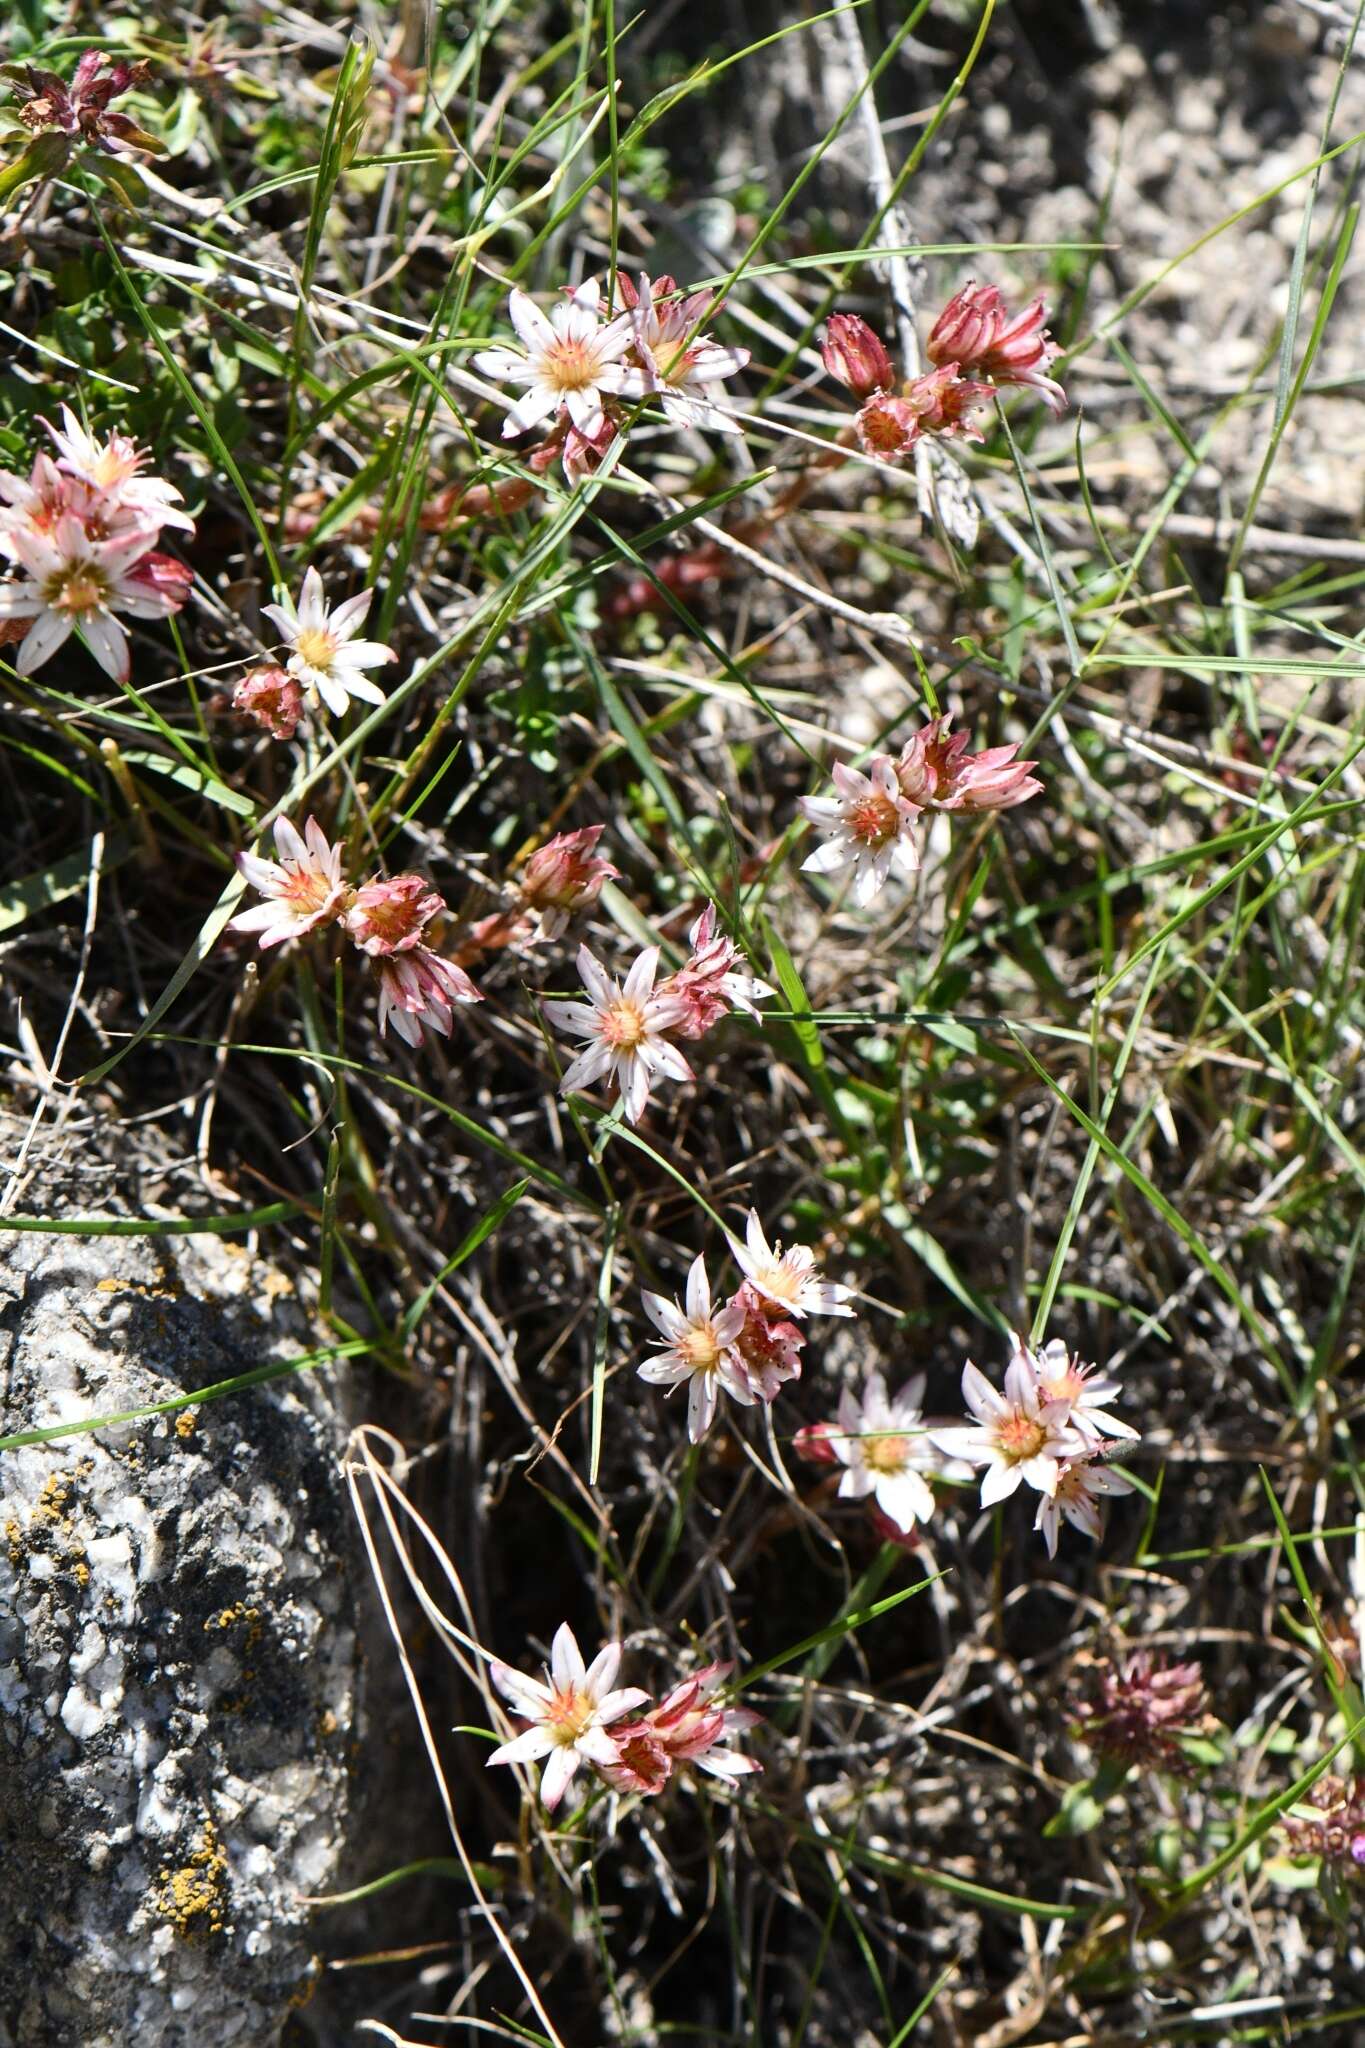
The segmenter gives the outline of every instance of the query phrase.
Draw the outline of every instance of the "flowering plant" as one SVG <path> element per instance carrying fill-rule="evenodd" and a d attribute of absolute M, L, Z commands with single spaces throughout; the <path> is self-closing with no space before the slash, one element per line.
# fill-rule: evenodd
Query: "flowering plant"
<path fill-rule="evenodd" d="M 21 626 L 16 666 L 21 676 L 35 673 L 75 634 L 113 681 L 128 682 L 132 657 L 122 616 L 149 619 L 169 616 L 183 607 L 193 580 L 189 569 L 156 547 L 164 526 L 194 534 L 194 521 L 181 508 L 181 494 L 167 481 L 146 472 L 147 452 L 118 431 L 102 440 L 85 429 L 65 404 L 60 429 L 43 422 L 58 454 L 37 453 L 29 477 L 0 470 L 0 555 L 19 571 L 18 579 L 0 582 L 0 619 Z"/>
<path fill-rule="evenodd" d="M 826 372 L 862 401 L 853 430 L 862 451 L 877 461 L 896 462 L 912 454 L 923 438 L 982 440 L 975 415 L 1002 388 L 1016 384 L 1034 390 L 1056 413 L 1066 409 L 1063 387 L 1045 373 L 1059 350 L 1046 336 L 1046 307 L 1040 298 L 1012 318 L 997 287 L 968 284 L 950 301 L 936 321 L 925 349 L 931 368 L 897 387 L 891 358 L 883 342 L 859 315 L 831 314 L 821 351 Z"/>
<path fill-rule="evenodd" d="M 624 272 L 617 275 L 623 310 L 608 314 L 598 278 L 575 287 L 546 315 L 525 292 L 514 288 L 508 302 L 509 319 L 521 344 L 520 351 L 503 346 L 477 353 L 473 362 L 486 376 L 524 392 L 508 406 L 504 438 L 550 422 L 549 435 L 527 459 L 538 468 L 559 457 L 571 484 L 595 468 L 626 427 L 625 406 L 655 401 L 673 426 L 737 431 L 738 423 L 716 404 L 711 387 L 739 371 L 749 360 L 748 350 L 718 346 L 699 332 L 714 303 L 710 293 L 683 294 L 672 277 L 629 279 Z"/>
<path fill-rule="evenodd" d="M 620 1642 L 608 1643 L 588 1667 L 567 1622 L 555 1632 L 549 1669 L 542 1680 L 492 1662 L 492 1681 L 528 1727 L 493 1751 L 488 1766 L 546 1760 L 540 1787 L 541 1802 L 552 1812 L 579 1770 L 586 1764 L 614 1790 L 656 1796 L 679 1766 L 690 1764 L 726 1781 L 760 1770 L 760 1764 L 728 1746 L 728 1739 L 757 1725 L 760 1717 L 749 1710 L 718 1705 L 715 1696 L 734 1664 L 714 1662 L 673 1687 L 660 1703 L 638 1720 L 627 1722 L 625 1716 L 649 1701 L 649 1694 L 638 1687 L 615 1688 L 623 1651 Z"/>
<path fill-rule="evenodd" d="M 57 177 L 80 149 L 90 150 L 95 165 L 102 158 L 157 154 L 165 146 L 126 112 L 113 110 L 111 102 L 147 82 L 148 65 L 110 59 L 102 50 L 88 49 L 81 55 L 69 82 L 53 71 L 29 65 L 5 65 L 0 72 L 12 84 L 17 100 L 7 112 L 28 141 L 18 156 L 0 168 L 0 202 L 24 185 Z"/>
<path fill-rule="evenodd" d="M 238 854 L 239 873 L 265 900 L 232 918 L 228 930 L 258 936 L 262 949 L 307 937 L 328 925 L 338 925 L 372 967 L 378 981 L 378 1019 L 381 1036 L 390 1028 L 410 1046 L 420 1047 L 426 1030 L 448 1037 L 456 1005 L 481 1001 L 480 993 L 463 969 L 425 943 L 426 928 L 447 909 L 443 898 L 419 875 L 376 876 L 354 887 L 344 877 L 344 845 L 330 840 L 311 816 L 302 834 L 283 816 L 273 826 L 279 862 L 248 853 Z"/>

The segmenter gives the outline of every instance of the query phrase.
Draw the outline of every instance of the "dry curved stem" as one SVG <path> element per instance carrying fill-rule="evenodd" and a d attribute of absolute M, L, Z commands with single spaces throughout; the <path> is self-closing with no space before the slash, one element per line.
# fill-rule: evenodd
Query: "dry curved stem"
<path fill-rule="evenodd" d="M 521 1985 L 532 2008 L 555 2048 L 567 2048 L 479 1880 L 478 1872 L 466 1848 L 420 1686 L 407 1647 L 366 1508 L 361 1481 L 368 1481 L 402 1572 L 421 1609 L 465 1673 L 480 1688 L 487 1707 L 492 1708 L 491 1694 L 480 1664 L 467 1660 L 461 1651 L 470 1650 L 481 1660 L 485 1655 L 472 1633 L 473 1619 L 458 1572 L 432 1530 L 408 1500 L 394 1474 L 407 1466 L 407 1457 L 397 1439 L 375 1425 L 363 1425 L 353 1431 L 342 1466 L 388 1630 L 393 1641 L 455 1849 L 478 1910 Z M 427 1593 L 399 1527 L 395 1509 L 400 1510 L 416 1528 L 451 1587 L 470 1632 L 451 1622 Z M 386 1467 L 381 1452 L 391 1461 Z"/>

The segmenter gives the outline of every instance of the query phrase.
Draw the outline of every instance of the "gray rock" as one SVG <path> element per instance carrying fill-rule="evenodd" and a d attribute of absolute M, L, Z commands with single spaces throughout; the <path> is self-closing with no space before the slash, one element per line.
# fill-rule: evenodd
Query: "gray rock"
<path fill-rule="evenodd" d="M 0 1853 L 6 1911 L 0 1917 L 0 2048 L 275 2048 L 289 2014 L 309 1999 L 318 1971 L 303 1896 L 344 1884 L 349 1752 L 354 1740 L 359 1666 L 351 1535 L 336 1463 L 340 1434 L 318 1386 L 288 1380 L 167 1416 L 0 1454 Z M 263 1271 L 222 1241 L 13 1235 L 0 1238 L 0 1413 L 6 1434 L 132 1408 L 230 1377 L 307 1343 L 281 1344 L 279 1307 L 267 1289 L 265 1318 L 254 1307 Z"/>

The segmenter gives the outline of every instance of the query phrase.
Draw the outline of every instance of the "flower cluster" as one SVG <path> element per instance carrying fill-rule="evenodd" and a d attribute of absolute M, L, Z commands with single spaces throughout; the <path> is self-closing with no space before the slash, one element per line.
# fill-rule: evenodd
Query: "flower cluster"
<path fill-rule="evenodd" d="M 710 293 L 683 294 L 672 277 L 640 278 L 637 286 L 622 273 L 618 279 L 624 309 L 607 318 L 599 279 L 588 279 L 546 314 L 519 288 L 510 292 L 508 313 L 522 350 L 500 347 L 476 353 L 475 366 L 488 376 L 522 392 L 508 407 L 504 438 L 550 423 L 547 440 L 528 459 L 542 469 L 558 456 L 571 484 L 596 467 L 623 429 L 623 404 L 653 400 L 674 425 L 736 431 L 736 421 L 714 403 L 710 389 L 745 366 L 750 352 L 711 343 L 700 331 L 714 304 Z"/>
<path fill-rule="evenodd" d="M 1102 1533 L 1100 1500 L 1132 1491 L 1128 1478 L 1106 1466 L 1107 1438 L 1137 1439 L 1140 1434 L 1105 1406 L 1120 1392 L 1118 1381 L 1095 1376 L 1096 1368 L 1082 1364 L 1059 1339 L 1050 1341 L 1036 1355 L 1017 1337 L 1000 1392 L 971 1361 L 963 1370 L 962 1391 L 973 1422 L 930 1432 L 938 1448 L 972 1466 L 984 1468 L 980 1498 L 983 1507 L 1005 1500 L 1026 1483 L 1040 1495 L 1034 1526 L 1043 1534 L 1050 1556 L 1055 1556 L 1062 1518 L 1096 1541 Z"/>
<path fill-rule="evenodd" d="M 983 439 L 974 416 L 1001 386 L 1022 385 L 1037 391 L 1054 411 L 1063 411 L 1067 401 L 1061 386 L 1045 374 L 1058 350 L 1045 334 L 1046 308 L 1040 298 L 1011 318 L 997 287 L 972 282 L 951 300 L 932 329 L 926 351 L 932 368 L 898 387 L 887 347 L 860 316 L 834 313 L 829 319 L 821 352 L 826 371 L 863 403 L 853 425 L 861 449 L 876 461 L 898 461 L 910 455 L 923 437 Z"/>
<path fill-rule="evenodd" d="M 264 900 L 233 918 L 228 929 L 258 936 L 262 950 L 301 938 L 336 923 L 374 967 L 378 978 L 378 1011 L 381 1036 L 391 1023 L 396 1034 L 413 1047 L 421 1046 L 425 1029 L 448 1037 L 455 1005 L 482 1000 L 465 971 L 424 943 L 427 928 L 448 906 L 418 873 L 373 878 L 355 887 L 345 879 L 343 845 L 329 841 L 315 819 L 309 817 L 302 833 L 282 816 L 273 827 L 278 861 L 246 853 L 238 854 L 239 871 Z"/>
<path fill-rule="evenodd" d="M 950 732 L 951 716 L 935 717 L 903 747 L 898 757 L 878 753 L 862 771 L 838 762 L 832 771 L 835 796 L 801 798 L 801 812 L 826 835 L 825 842 L 802 863 L 804 871 L 838 876 L 852 870 L 852 900 L 864 908 L 876 898 L 893 870 L 911 874 L 920 863 L 914 828 L 926 809 L 978 814 L 1015 807 L 1041 791 L 1043 785 L 1030 773 L 1036 762 L 1017 760 L 1018 744 L 988 749 L 975 756 L 967 754 L 968 735 Z"/>
<path fill-rule="evenodd" d="M 872 1372 L 867 1379 L 861 1399 L 846 1388 L 838 1404 L 837 1425 L 822 1421 L 798 1430 L 793 1448 L 808 1463 L 841 1468 L 838 1497 L 868 1502 L 876 1530 L 890 1541 L 902 1543 L 913 1538 L 917 1525 L 928 1523 L 937 1505 L 929 1481 L 964 1476 L 969 1468 L 940 1454 L 923 1415 L 925 1376 L 917 1374 L 892 1397 L 880 1372 Z"/>
<path fill-rule="evenodd" d="M 756 1014 L 756 1004 L 774 992 L 765 982 L 735 969 L 742 956 L 733 941 L 715 931 L 715 906 L 708 905 L 689 931 L 690 955 L 678 972 L 657 981 L 660 948 L 651 946 L 638 956 L 622 984 L 613 980 L 585 944 L 578 949 L 576 965 L 590 1001 L 547 1001 L 543 1007 L 551 1024 L 587 1042 L 562 1076 L 561 1093 L 578 1091 L 607 1076 L 615 1083 L 627 1122 L 636 1123 L 645 1112 L 654 1082 L 661 1075 L 684 1082 L 693 1079 L 691 1067 L 673 1039 L 698 1039 L 734 1007 Z"/>
<path fill-rule="evenodd" d="M 535 938 L 548 942 L 561 936 L 574 914 L 595 904 L 607 881 L 620 878 L 620 870 L 596 852 L 604 827 L 598 824 L 557 835 L 530 855 L 522 872 L 519 891 L 523 909 L 535 917 Z"/>
<path fill-rule="evenodd" d="M 284 668 L 273 664 L 253 669 L 236 684 L 232 707 L 279 740 L 291 738 L 307 703 L 323 706 L 335 716 L 345 715 L 352 697 L 375 705 L 385 702 L 384 692 L 364 672 L 397 659 L 387 644 L 357 638 L 368 615 L 375 592 L 369 588 L 335 606 L 329 606 L 319 571 L 311 565 L 304 578 L 297 606 L 287 595 L 282 603 L 263 606 L 263 613 L 275 624 L 290 651 Z"/>
<path fill-rule="evenodd" d="M 193 535 L 195 522 L 181 508 L 181 495 L 168 481 L 143 473 L 148 457 L 135 441 L 115 431 L 103 440 L 83 427 L 69 407 L 63 406 L 60 430 L 43 421 L 57 454 L 38 453 L 28 477 L 0 470 L 0 554 L 21 573 L 0 586 L 0 622 L 7 638 L 23 637 L 15 662 L 21 676 L 35 672 L 76 633 L 113 681 L 127 683 L 131 670 L 128 636 L 118 613 L 137 618 L 166 617 L 183 607 L 193 578 L 189 568 L 156 548 L 163 527 L 175 527 Z"/>
<path fill-rule="evenodd" d="M 770 1244 L 757 1211 L 749 1211 L 744 1242 L 731 1238 L 730 1251 L 743 1276 L 742 1284 L 722 1307 L 714 1307 L 703 1255 L 690 1267 L 683 1305 L 647 1290 L 641 1295 L 644 1309 L 664 1340 L 665 1348 L 638 1367 L 639 1377 L 668 1391 L 688 1385 L 688 1436 L 699 1443 L 711 1427 L 722 1391 L 744 1406 L 771 1403 L 784 1383 L 801 1375 L 800 1354 L 806 1340 L 800 1325 L 810 1313 L 852 1317 L 848 1288 L 818 1279 L 815 1252 L 805 1245 Z"/>
<path fill-rule="evenodd" d="M 1126 1766 L 1181 1772 L 1187 1765 L 1178 1737 L 1198 1730 L 1207 1720 L 1207 1695 L 1199 1665 L 1194 1662 L 1170 1664 L 1147 1651 L 1139 1650 L 1118 1661 L 1104 1660 L 1095 1668 L 1093 1690 L 1074 1710 L 1076 1733 L 1101 1755 Z"/>
<path fill-rule="evenodd" d="M 561 937 L 575 914 L 595 904 L 607 882 L 620 877 L 620 870 L 595 852 L 605 827 L 597 825 L 573 830 L 554 836 L 528 856 L 512 899 L 507 906 L 473 923 L 469 929 L 466 957 L 509 948 L 523 949 Z"/>
<path fill-rule="evenodd" d="M 18 120 L 30 133 L 50 133 L 69 137 L 69 148 L 84 144 L 106 154 L 155 153 L 163 146 L 126 114 L 110 111 L 112 101 L 147 81 L 147 64 L 110 60 L 102 51 L 91 49 L 81 55 L 69 84 L 57 74 L 29 66 L 9 72 L 19 99 Z"/>
<path fill-rule="evenodd" d="M 1294 1856 L 1317 1858 L 1341 1874 L 1365 1872 L 1365 1774 L 1348 1779 L 1329 1773 L 1320 1778 L 1303 1799 L 1285 1813 L 1280 1823 Z"/>
<path fill-rule="evenodd" d="M 1057 415 L 1066 410 L 1067 400 L 1063 388 L 1045 373 L 1061 349 L 1049 340 L 1046 329 L 1047 309 L 1041 296 L 1011 317 L 998 287 L 969 281 L 949 302 L 932 328 L 925 351 L 936 368 L 989 379 L 995 387 L 1013 385 L 1034 389 Z"/>
<path fill-rule="evenodd" d="M 662 1790 L 675 1769 L 690 1763 L 715 1776 L 730 1780 L 762 1769 L 757 1762 L 724 1745 L 729 1737 L 753 1727 L 761 1717 L 748 1710 L 718 1706 L 714 1696 L 734 1665 L 714 1662 L 675 1686 L 650 1712 L 629 1721 L 624 1718 L 648 1703 L 649 1694 L 637 1687 L 614 1689 L 622 1654 L 621 1643 L 608 1643 L 588 1667 L 567 1622 L 556 1631 L 545 1678 L 529 1677 L 495 1661 L 490 1668 L 493 1683 L 528 1726 L 489 1757 L 489 1766 L 546 1760 L 540 1787 L 541 1800 L 552 1811 L 584 1762 L 615 1790 L 653 1796 Z"/>

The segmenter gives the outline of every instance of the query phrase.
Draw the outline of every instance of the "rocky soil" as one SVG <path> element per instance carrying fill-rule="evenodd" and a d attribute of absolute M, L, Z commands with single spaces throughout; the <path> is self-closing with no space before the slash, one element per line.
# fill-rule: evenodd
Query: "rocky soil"
<path fill-rule="evenodd" d="M 0 1835 L 7 1901 L 0 1938 L 0 2044 L 19 2048 L 198 2048 L 205 2042 L 267 2048 L 315 1989 L 318 1968 L 305 1898 L 348 1880 L 352 1822 L 351 1764 L 359 1731 L 358 1587 L 338 1465 L 342 1433 L 323 1389 L 291 1380 L 201 1407 L 6 1452 L 0 1471 Z M 30 1431 L 170 1400 L 302 1349 L 279 1305 L 280 1285 L 241 1251 L 216 1240 L 22 1234 L 8 1235 L 0 1278 L 0 1407 L 6 1432 Z"/>

